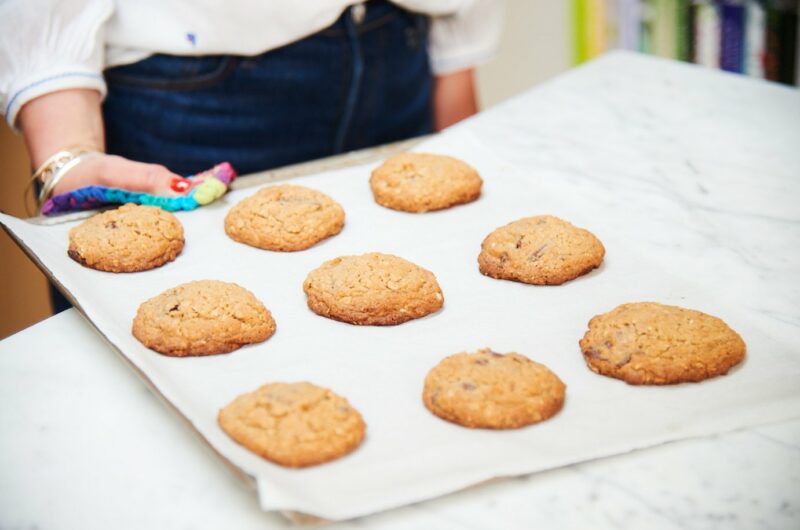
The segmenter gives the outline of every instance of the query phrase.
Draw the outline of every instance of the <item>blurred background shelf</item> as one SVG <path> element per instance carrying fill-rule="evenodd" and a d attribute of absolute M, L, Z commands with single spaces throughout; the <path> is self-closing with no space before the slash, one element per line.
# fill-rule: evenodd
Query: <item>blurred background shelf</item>
<path fill-rule="evenodd" d="M 579 64 L 614 48 L 630 49 L 678 60 L 686 61 L 787 84 L 798 85 L 798 4 L 798 0 L 571 0 L 572 59 L 574 64 Z"/>

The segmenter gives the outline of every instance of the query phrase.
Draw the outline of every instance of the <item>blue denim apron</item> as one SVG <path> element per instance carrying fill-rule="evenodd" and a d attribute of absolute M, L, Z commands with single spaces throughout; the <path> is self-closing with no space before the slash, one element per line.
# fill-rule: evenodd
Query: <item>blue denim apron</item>
<path fill-rule="evenodd" d="M 195 173 L 222 161 L 230 161 L 240 174 L 281 166 L 429 133 L 432 129 L 432 79 L 426 50 L 428 17 L 411 13 L 382 0 L 373 0 L 362 6 L 350 6 L 332 26 L 292 44 L 252 57 L 224 55 L 195 57 L 156 55 L 140 62 L 105 70 L 108 92 L 103 108 L 108 152 L 139 161 L 159 163 L 180 174 Z"/>

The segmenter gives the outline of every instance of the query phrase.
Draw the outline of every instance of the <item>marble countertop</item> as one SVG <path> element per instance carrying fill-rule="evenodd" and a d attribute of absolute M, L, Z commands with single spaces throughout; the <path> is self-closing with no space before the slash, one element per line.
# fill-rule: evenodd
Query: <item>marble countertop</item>
<path fill-rule="evenodd" d="M 235 528 L 241 530 L 292 527 L 281 515 L 261 512 L 254 492 L 242 483 L 181 423 L 105 345 L 75 310 L 69 310 L 0 342 L 0 529 L 206 529 Z M 421 528 L 441 530 L 559 528 L 628 529 L 797 528 L 800 521 L 800 424 L 798 420 L 713 437 L 683 441 L 525 477 L 477 486 L 442 498 L 331 526 L 336 529 L 378 529 Z"/>
<path fill-rule="evenodd" d="M 790 88 L 628 53 L 615 53 L 532 90 L 469 121 L 498 155 L 515 166 L 573 179 L 577 188 L 612 206 L 623 199 L 629 207 L 615 213 L 622 229 L 647 245 L 654 260 L 669 259 L 675 275 L 701 282 L 766 319 L 768 331 L 792 341 L 800 326 L 800 207 L 800 92 Z M 237 479 L 111 351 L 73 309 L 0 342 L 0 529 L 123 528 L 283 528 L 291 525 L 279 515 L 261 512 L 254 492 Z M 465 529 L 492 528 L 800 528 L 800 419 L 711 437 L 683 441 L 525 477 L 476 486 L 460 493 L 332 526 L 336 528 L 392 529 L 397 528 Z M 677 241 L 671 237 L 675 224 L 690 236 Z"/>

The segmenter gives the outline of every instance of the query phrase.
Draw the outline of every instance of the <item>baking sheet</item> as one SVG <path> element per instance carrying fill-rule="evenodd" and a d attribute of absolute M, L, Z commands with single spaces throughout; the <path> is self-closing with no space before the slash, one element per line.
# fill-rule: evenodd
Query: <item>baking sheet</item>
<path fill-rule="evenodd" d="M 374 163 L 298 178 L 294 182 L 324 191 L 342 204 L 347 216 L 343 233 L 301 253 L 273 253 L 238 244 L 223 234 L 223 218 L 229 207 L 256 190 L 238 189 L 213 205 L 177 214 L 186 230 L 186 248 L 176 261 L 156 270 L 132 274 L 110 274 L 85 268 L 66 257 L 67 232 L 78 221 L 43 227 L 4 215 L 0 220 L 78 302 L 89 319 L 227 461 L 255 479 L 264 510 L 297 511 L 330 519 L 350 518 L 438 496 L 491 478 L 529 473 L 675 440 L 800 416 L 800 356 L 784 329 L 776 330 L 775 320 L 739 302 L 735 292 L 709 292 L 701 280 L 674 272 L 671 262 L 651 259 L 646 242 L 636 240 L 630 209 L 576 179 L 564 178 L 545 166 L 524 169 L 497 158 L 469 123 L 422 143 L 415 150 L 452 154 L 473 164 L 485 179 L 484 193 L 476 203 L 418 216 L 381 208 L 373 202 L 367 181 Z M 638 388 L 588 371 L 577 344 L 591 317 L 626 302 L 650 300 L 702 310 L 722 318 L 742 335 L 748 346 L 747 360 L 728 375 L 698 384 Z M 293 471 L 268 463 L 231 441 L 216 425 L 216 412 L 236 396 L 267 382 L 305 380 L 326 386 L 343 395 L 362 413 L 368 425 L 366 442 L 350 456 L 322 466 Z M 517 351 L 549 366 L 568 384 L 565 409 L 550 421 L 515 431 L 467 430 L 429 415 L 420 399 L 426 372 L 446 355 L 488 346 L 500 352 Z M 138 304 L 166 289 L 197 278 L 233 281 L 254 292 L 274 314 L 278 331 L 269 341 L 225 355 L 179 359 L 164 357 L 140 345 L 129 332 Z M 301 285 L 307 273 L 329 258 L 374 251 L 393 253 L 434 271 L 445 295 L 445 309 L 433 315 L 395 327 L 357 327 L 319 317 L 307 309 Z M 606 260 L 600 269 L 560 287 L 537 287 L 487 278 L 478 273 L 476 260 L 482 238 L 491 230 L 520 217 L 545 213 L 557 215 L 594 232 L 607 247 Z M 675 224 L 674 238 L 682 238 L 682 225 Z"/>

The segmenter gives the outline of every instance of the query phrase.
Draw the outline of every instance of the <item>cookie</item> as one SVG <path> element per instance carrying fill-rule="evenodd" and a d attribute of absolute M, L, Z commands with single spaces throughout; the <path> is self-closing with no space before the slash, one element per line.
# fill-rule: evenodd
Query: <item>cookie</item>
<path fill-rule="evenodd" d="M 418 213 L 448 208 L 457 205 L 474 201 L 481 195 L 482 180 L 477 171 L 463 161 L 448 156 L 422 153 L 404 153 L 388 159 L 371 173 L 370 184 L 376 202 L 385 207 L 396 210 Z"/>
<path fill-rule="evenodd" d="M 246 344 L 263 342 L 274 334 L 276 326 L 271 314 L 251 292 L 235 284 L 211 280 L 202 280 L 183 284 L 168 290 L 140 305 L 133 322 L 132 333 L 146 347 L 169 356 L 203 356 L 230 352 Z"/>
<path fill-rule="evenodd" d="M 339 458 L 351 452 L 359 446 L 364 438 L 366 426 L 359 412 L 352 407 L 346 399 L 327 389 L 305 382 L 295 383 L 273 383 L 262 386 L 255 391 L 238 397 L 219 412 L 218 422 L 221 427 L 234 441 L 260 456 L 277 464 L 289 467 L 303 467 L 320 464 Z"/>
<path fill-rule="evenodd" d="M 470 428 L 509 429 L 518 428 L 546 420 L 554 415 L 562 408 L 565 398 L 565 385 L 554 373 L 545 366 L 517 353 L 500 354 L 485 348 L 475 353 L 460 353 L 447 357 L 429 372 L 424 382 L 423 403 L 434 415 L 451 422 Z"/>
<path fill-rule="evenodd" d="M 86 267 L 109 272 L 136 272 L 152 269 L 174 260 L 184 247 L 184 232 L 180 221 L 172 214 L 156 207 L 131 204 L 126 204 L 118 208 L 95 215 L 69 231 L 68 256 Z"/>
<path fill-rule="evenodd" d="M 258 248 L 276 251 L 297 251 L 306 249 L 329 237 L 337 234 L 342 230 L 345 215 L 342 207 L 328 196 L 320 192 L 306 187 L 294 185 L 277 185 L 263 188 L 253 195 L 242 200 L 229 211 L 225 218 L 224 224 L 227 235 L 236 241 Z"/>
<path fill-rule="evenodd" d="M 650 302 L 622 304 L 610 312 L 591 318 L 589 328 L 579 344 L 587 364 L 593 372 L 619 379 L 633 385 L 658 385 L 700 381 L 724 374 L 744 359 L 746 347 L 741 337 L 720 319 L 698 311 Z"/>
<path fill-rule="evenodd" d="M 590 232 L 554 216 L 543 215 L 520 219 L 497 229 L 488 235 L 482 243 L 478 260 L 480 273 L 494 278 L 512 280 L 534 285 L 558 285 L 578 277 L 598 267 L 603 261 L 605 250 L 601 242 Z"/>
<path fill-rule="evenodd" d="M 370 253 L 358 256 L 344 256 L 326 262 L 308 274 L 303 286 L 309 308 L 319 315 L 353 324 L 370 325 L 395 325 L 436 312 L 443 306 L 443 295 L 435 277 L 431 272 L 399 257 L 377 253 Z"/>

